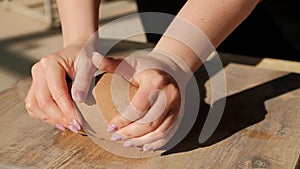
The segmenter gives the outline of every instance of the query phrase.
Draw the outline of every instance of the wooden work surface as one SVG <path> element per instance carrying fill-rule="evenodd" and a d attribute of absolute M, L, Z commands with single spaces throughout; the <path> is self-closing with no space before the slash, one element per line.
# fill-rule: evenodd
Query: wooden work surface
<path fill-rule="evenodd" d="M 186 168 L 190 169 L 209 168 L 215 169 L 252 168 L 291 169 L 299 168 L 300 140 L 300 88 L 300 75 L 262 69 L 236 64 L 229 64 L 225 67 L 228 89 L 228 94 L 225 111 L 219 126 L 211 138 L 202 145 L 197 142 L 203 121 L 203 116 L 209 107 L 208 103 L 201 104 L 200 112 L 197 122 L 187 137 L 177 146 L 164 155 L 145 159 L 131 159 L 114 155 L 100 148 L 86 136 L 78 135 L 67 132 L 63 133 L 53 127 L 49 126 L 30 118 L 27 114 L 23 100 L 21 99 L 30 83 L 30 79 L 21 81 L 7 90 L 0 93 L 0 168 L 89 168 L 132 169 L 139 168 L 143 169 L 162 168 L 182 169 Z M 204 72 L 200 70 L 196 76 L 202 77 L 199 83 L 200 92 L 207 94 L 203 100 L 208 100 L 210 88 Z"/>

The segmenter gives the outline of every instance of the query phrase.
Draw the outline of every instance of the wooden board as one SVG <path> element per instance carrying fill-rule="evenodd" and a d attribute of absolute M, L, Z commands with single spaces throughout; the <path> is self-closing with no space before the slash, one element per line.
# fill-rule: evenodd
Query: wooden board
<path fill-rule="evenodd" d="M 299 168 L 299 164 L 300 144 L 300 88 L 300 75 L 261 69 L 235 64 L 228 64 L 225 69 L 227 78 L 228 94 L 224 115 L 218 128 L 211 138 L 203 144 L 198 144 L 198 139 L 206 112 L 209 107 L 208 103 L 210 95 L 209 83 L 204 72 L 200 70 L 196 75 L 202 79 L 198 82 L 201 93 L 207 93 L 200 96 L 206 101 L 201 102 L 200 112 L 195 125 L 188 136 L 177 146 L 161 156 L 141 159 L 132 159 L 114 155 L 100 148 L 87 137 L 73 134 L 69 132 L 63 133 L 52 127 L 32 119 L 27 115 L 23 101 L 19 94 L 24 95 L 27 88 L 30 84 L 30 80 L 21 81 L 10 89 L 0 93 L 0 168 L 114 168 L 126 168 L 130 169 L 139 168 L 145 169 L 160 168 L 170 168 L 174 169 L 191 168 L 197 169 L 202 168 L 261 168 L 290 169 Z"/>

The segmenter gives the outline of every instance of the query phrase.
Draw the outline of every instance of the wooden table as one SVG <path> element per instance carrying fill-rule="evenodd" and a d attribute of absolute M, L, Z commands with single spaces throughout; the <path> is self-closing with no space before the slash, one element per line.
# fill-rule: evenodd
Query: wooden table
<path fill-rule="evenodd" d="M 53 127 L 49 126 L 30 118 L 27 114 L 24 103 L 20 96 L 25 95 L 31 79 L 20 81 L 9 89 L 0 93 L 0 168 L 93 168 L 130 169 L 139 168 L 143 169 L 164 168 L 181 169 L 186 168 L 197 169 L 201 168 L 224 169 L 237 168 L 241 169 L 256 168 L 291 169 L 299 168 L 300 140 L 300 88 L 300 75 L 283 72 L 268 70 L 237 64 L 229 64 L 225 67 L 228 89 L 228 95 L 224 114 L 219 126 L 211 138 L 201 145 L 197 142 L 205 114 L 210 106 L 206 103 L 209 99 L 209 85 L 205 71 L 201 70 L 197 73 L 200 92 L 206 93 L 197 121 L 190 133 L 180 144 L 163 155 L 155 157 L 142 159 L 132 159 L 114 155 L 100 148 L 86 136 L 76 135 L 69 132 L 61 132 Z"/>

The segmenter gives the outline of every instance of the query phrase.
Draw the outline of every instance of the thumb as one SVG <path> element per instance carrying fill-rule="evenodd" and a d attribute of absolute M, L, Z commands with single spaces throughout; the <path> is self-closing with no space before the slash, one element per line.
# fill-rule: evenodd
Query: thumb
<path fill-rule="evenodd" d="M 94 52 L 93 55 L 92 60 L 95 66 L 100 70 L 106 72 L 120 75 L 128 78 L 129 80 L 132 76 L 133 77 L 135 70 L 133 66 L 125 59 L 117 58 L 118 59 L 105 57 L 104 56 L 96 52 Z"/>
<path fill-rule="evenodd" d="M 76 65 L 76 71 L 74 80 L 72 86 L 71 92 L 73 100 L 74 100 L 77 102 L 84 102 L 86 99 L 90 86 L 92 80 L 95 72 L 96 72 L 97 68 L 95 67 L 90 59 L 86 57 L 78 57 L 78 59 Z"/>
<path fill-rule="evenodd" d="M 114 73 L 121 62 L 121 60 L 114 59 L 106 57 L 105 57 L 99 53 L 97 52 L 93 52 L 92 60 L 94 64 L 99 70 L 110 73 Z"/>

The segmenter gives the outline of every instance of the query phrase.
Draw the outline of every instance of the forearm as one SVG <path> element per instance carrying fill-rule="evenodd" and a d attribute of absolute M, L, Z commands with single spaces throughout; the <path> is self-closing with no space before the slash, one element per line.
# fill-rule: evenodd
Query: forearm
<path fill-rule="evenodd" d="M 214 47 L 216 47 L 238 26 L 251 12 L 257 4 L 258 4 L 259 0 L 249 0 L 251 1 L 243 0 L 189 0 L 180 11 L 177 16 L 191 23 L 205 34 L 211 42 Z M 181 42 L 173 38 L 163 36 L 156 46 L 157 49 L 165 50 L 170 52 L 174 54 L 184 61 L 190 69 L 195 72 L 202 63 L 199 57 L 206 59 L 207 56 L 197 56 L 189 47 L 185 45 Z M 176 27 L 172 22 L 169 28 L 173 26 Z M 184 29 L 179 31 L 185 31 Z M 190 34 L 187 31 L 186 34 Z"/>
<path fill-rule="evenodd" d="M 59 10 L 61 20 L 63 37 L 64 46 L 70 45 L 73 44 L 81 44 L 85 42 L 92 34 L 98 30 L 98 14 L 100 2 L 100 0 L 57 0 L 57 3 Z"/>

